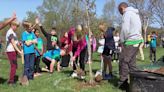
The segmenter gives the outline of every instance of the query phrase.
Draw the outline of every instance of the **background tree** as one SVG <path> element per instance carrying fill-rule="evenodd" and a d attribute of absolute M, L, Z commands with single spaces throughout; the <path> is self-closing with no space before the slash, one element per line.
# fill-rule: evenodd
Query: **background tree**
<path fill-rule="evenodd" d="M 155 23 L 158 23 L 163 31 L 164 29 L 164 0 L 149 0 L 149 1 L 152 6 L 153 20 L 154 18 Z"/>
<path fill-rule="evenodd" d="M 110 25 L 114 25 L 115 23 L 114 24 L 116 16 L 115 13 L 116 13 L 116 9 L 115 5 L 116 7 L 115 0 L 106 0 L 106 2 L 103 8 L 103 16 L 102 16 L 104 21 Z"/>

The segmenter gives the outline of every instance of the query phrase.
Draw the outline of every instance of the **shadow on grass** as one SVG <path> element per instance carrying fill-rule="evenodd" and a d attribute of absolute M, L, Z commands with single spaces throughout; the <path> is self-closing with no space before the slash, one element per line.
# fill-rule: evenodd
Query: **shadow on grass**
<path fill-rule="evenodd" d="M 74 71 L 66 70 L 62 70 L 62 73 L 67 74 L 65 75 L 71 76 L 71 75 L 73 72 Z"/>
<path fill-rule="evenodd" d="M 4 79 L 0 77 L 0 84 L 4 84 L 7 80 L 8 79 Z"/>
<path fill-rule="evenodd" d="M 113 75 L 113 78 L 107 81 L 115 87 L 118 87 L 118 83 L 119 79 L 116 75 Z"/>
<path fill-rule="evenodd" d="M 17 75 L 15 77 L 14 75 L 14 80 L 16 83 L 19 79 L 19 76 Z"/>
<path fill-rule="evenodd" d="M 91 61 L 96 62 L 100 62 L 102 61 L 98 59 L 94 59 Z"/>

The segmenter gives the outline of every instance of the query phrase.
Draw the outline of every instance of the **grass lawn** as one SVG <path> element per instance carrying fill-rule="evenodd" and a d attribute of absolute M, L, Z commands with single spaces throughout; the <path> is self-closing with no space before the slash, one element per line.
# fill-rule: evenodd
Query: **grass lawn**
<path fill-rule="evenodd" d="M 71 70 L 72 69 L 68 68 L 65 69 L 59 73 L 55 71 L 53 74 L 43 73 L 42 76 L 36 78 L 32 81 L 30 81 L 30 85 L 28 86 L 20 86 L 18 82 L 17 83 L 17 84 L 13 86 L 9 86 L 7 85 L 7 81 L 9 73 L 9 63 L 6 57 L 5 56 L 1 56 L 0 59 L 1 59 L 0 64 L 0 92 L 123 92 L 117 88 L 116 83 L 117 85 L 118 75 L 118 63 L 113 63 L 113 72 L 116 77 L 109 81 L 102 81 L 101 83 L 94 87 L 88 87 L 84 85 L 85 81 L 82 81 L 75 79 L 69 77 Z M 144 48 L 145 60 L 146 61 L 139 61 L 141 60 L 137 59 L 137 65 L 140 66 L 148 65 L 151 63 L 149 59 L 149 48 L 145 49 Z M 98 53 L 94 53 L 93 57 L 93 61 L 92 65 L 93 69 L 94 72 L 100 68 L 100 61 Z M 18 65 L 17 74 L 19 77 L 22 73 L 22 66 L 20 58 L 19 60 L 18 58 Z M 164 49 L 162 48 L 157 48 L 157 59 L 164 55 Z M 86 80 L 87 82 L 89 79 L 89 77 L 87 75 Z M 41 67 L 44 67 L 44 65 L 45 64 L 41 63 Z M 88 64 L 86 67 L 86 70 L 88 70 Z M 88 73 L 86 74 L 88 75 Z"/>

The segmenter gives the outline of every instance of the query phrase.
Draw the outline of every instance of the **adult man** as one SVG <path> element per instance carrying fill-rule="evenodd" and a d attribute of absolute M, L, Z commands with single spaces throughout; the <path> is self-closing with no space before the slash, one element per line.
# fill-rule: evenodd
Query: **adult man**
<path fill-rule="evenodd" d="M 16 15 L 17 14 L 13 13 L 12 17 L 4 22 L 0 23 L 0 30 L 7 26 L 9 24 L 16 19 Z"/>
<path fill-rule="evenodd" d="M 127 84 L 128 76 L 128 75 L 130 71 L 134 71 L 137 70 L 136 65 L 136 55 L 138 51 L 139 44 L 142 42 L 141 27 L 141 21 L 139 16 L 139 12 L 138 10 L 133 8 L 134 7 L 128 7 L 128 4 L 124 2 L 120 3 L 120 4 L 118 8 L 121 15 L 123 15 L 122 21 L 122 25 L 120 37 L 120 40 L 122 44 L 122 51 L 120 56 L 119 69 L 120 78 L 119 85 L 120 86 L 125 83 Z"/>

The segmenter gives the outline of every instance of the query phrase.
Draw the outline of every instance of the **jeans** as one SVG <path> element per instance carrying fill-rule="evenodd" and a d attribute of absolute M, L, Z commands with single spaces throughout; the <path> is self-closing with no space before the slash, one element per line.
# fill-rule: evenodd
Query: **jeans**
<path fill-rule="evenodd" d="M 26 75 L 29 80 L 32 80 L 33 78 L 34 70 L 34 66 L 35 54 L 33 53 L 29 53 L 31 54 L 25 54 L 24 57 L 24 62 L 25 60 L 24 67 L 24 75 Z"/>
<path fill-rule="evenodd" d="M 39 64 L 40 66 L 40 60 L 41 56 L 36 56 L 35 58 L 34 69 L 36 73 L 40 73 L 41 72 L 40 68 Z"/>

